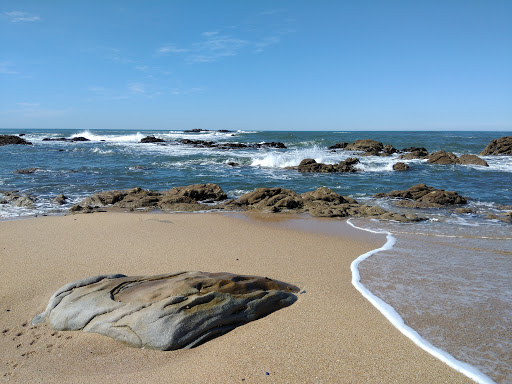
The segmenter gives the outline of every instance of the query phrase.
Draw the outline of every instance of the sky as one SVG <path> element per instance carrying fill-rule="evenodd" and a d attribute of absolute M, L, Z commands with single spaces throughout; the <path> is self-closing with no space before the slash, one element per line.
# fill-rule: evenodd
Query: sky
<path fill-rule="evenodd" d="M 137 0 L 1 0 L 0 5 L 0 128 L 34 128 L 170 130 L 192 129 L 271 130 L 512 130 L 512 0 L 373 0 L 315 0 L 257 0 Z"/>

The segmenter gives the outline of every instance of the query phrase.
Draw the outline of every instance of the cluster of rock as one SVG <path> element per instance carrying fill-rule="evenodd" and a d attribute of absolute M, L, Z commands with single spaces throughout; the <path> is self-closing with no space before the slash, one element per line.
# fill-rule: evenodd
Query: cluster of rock
<path fill-rule="evenodd" d="M 133 347 L 169 350 L 194 347 L 216 337 L 226 333 L 239 326 L 268 315 L 275 311 L 293 304 L 297 299 L 299 288 L 293 285 L 266 277 L 239 275 L 229 273 L 180 272 L 165 275 L 149 276 L 101 275 L 88 278 L 68 284 L 60 288 L 50 299 L 45 311 L 34 318 L 33 324 L 44 322 L 48 318 L 50 326 L 55 330 L 64 331 L 82 330 L 101 334 Z"/>
<path fill-rule="evenodd" d="M 302 160 L 298 167 L 295 168 L 300 172 L 304 172 L 305 173 L 309 172 L 330 173 L 351 173 L 359 171 L 353 166 L 359 163 L 359 158 L 347 158 L 347 159 L 336 164 L 330 164 L 318 163 L 313 159 L 306 159 Z"/>
<path fill-rule="evenodd" d="M 0 135 L 0 146 L 9 145 L 32 145 L 32 143 L 27 141 L 21 137 L 13 135 Z"/>
<path fill-rule="evenodd" d="M 61 137 L 55 138 L 43 138 L 42 142 L 43 141 L 50 141 L 69 142 L 83 142 L 90 141 L 90 140 L 84 137 L 80 136 L 76 137 L 70 138 Z"/>
<path fill-rule="evenodd" d="M 34 204 L 37 200 L 37 198 L 33 196 L 26 194 L 20 194 L 19 191 L 2 191 L 3 196 L 0 200 L 0 204 L 9 204 L 17 207 L 28 208 L 34 208 Z"/>
<path fill-rule="evenodd" d="M 169 190 L 160 192 L 150 191 L 139 188 L 121 191 L 117 190 L 96 193 L 70 208 L 70 212 L 89 212 L 110 205 L 131 210 L 143 208 L 150 209 L 159 209 L 173 211 L 190 211 L 207 210 L 212 209 L 211 203 L 226 200 L 227 196 L 217 184 L 196 184 L 194 185 L 175 187 Z"/>
<path fill-rule="evenodd" d="M 410 208 L 428 208 L 445 206 L 462 205 L 467 204 L 467 199 L 456 192 L 452 191 L 447 191 L 422 184 L 417 184 L 406 190 L 394 190 L 388 193 L 379 193 L 374 195 L 375 198 L 381 198 L 386 197 L 401 200 L 395 203 L 398 206 Z"/>
<path fill-rule="evenodd" d="M 492 140 L 480 154 L 481 156 L 498 155 L 496 156 L 507 155 L 512 156 L 512 136 L 506 136 L 498 139 Z"/>
<path fill-rule="evenodd" d="M 475 155 L 469 154 L 464 154 L 459 157 L 457 157 L 454 153 L 450 152 L 441 151 L 437 151 L 427 156 L 427 163 L 436 164 L 451 164 L 468 165 L 489 166 L 487 162 L 479 157 Z"/>
<path fill-rule="evenodd" d="M 274 142 L 252 143 L 245 144 L 243 143 L 237 143 L 229 142 L 219 143 L 212 141 L 199 140 L 185 139 L 181 139 L 176 142 L 181 144 L 193 146 L 199 148 L 205 148 L 230 149 L 251 149 L 268 148 L 285 149 L 287 148 L 285 144 L 281 142 Z M 166 140 L 152 136 L 148 136 L 141 139 L 139 143 L 153 143 L 160 144 L 169 143 Z"/>
<path fill-rule="evenodd" d="M 395 153 L 400 152 L 389 144 L 385 145 L 382 143 L 374 140 L 368 139 L 363 139 L 361 140 L 357 140 L 352 143 L 337 143 L 327 149 L 332 150 L 336 150 L 341 149 L 351 151 L 364 152 L 360 155 L 365 156 L 390 156 Z"/>
<path fill-rule="evenodd" d="M 342 196 L 325 187 L 320 188 L 314 191 L 300 194 L 284 188 L 259 188 L 236 199 L 227 200 L 227 196 L 217 184 L 196 184 L 191 186 L 175 187 L 170 190 L 161 192 L 150 191 L 139 188 L 123 191 L 110 191 L 97 193 L 70 208 L 70 212 L 92 212 L 110 206 L 133 210 L 138 209 L 158 209 L 169 211 L 228 210 L 251 210 L 271 212 L 291 211 L 301 213 L 306 212 L 316 217 L 372 217 L 381 219 L 401 221 L 416 221 L 420 219 L 414 214 L 401 214 L 387 211 L 379 207 L 362 204 L 351 198 Z"/>

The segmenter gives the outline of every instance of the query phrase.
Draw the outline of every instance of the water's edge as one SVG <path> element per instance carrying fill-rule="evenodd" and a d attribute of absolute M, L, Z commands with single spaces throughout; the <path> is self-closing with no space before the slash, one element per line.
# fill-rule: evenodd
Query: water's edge
<path fill-rule="evenodd" d="M 403 319 L 394 308 L 369 291 L 361 282 L 361 278 L 358 268 L 359 264 L 366 259 L 380 252 L 392 249 L 396 242 L 396 239 L 391 232 L 383 231 L 376 231 L 356 226 L 350 219 L 346 222 L 354 228 L 372 233 L 386 234 L 386 243 L 381 247 L 373 250 L 361 255 L 351 263 L 352 281 L 353 286 L 397 329 L 422 349 L 464 375 L 478 383 L 486 384 L 491 383 L 495 383 L 492 379 L 471 365 L 458 360 L 445 351 L 434 346 L 422 337 L 413 329 L 406 325 Z"/>

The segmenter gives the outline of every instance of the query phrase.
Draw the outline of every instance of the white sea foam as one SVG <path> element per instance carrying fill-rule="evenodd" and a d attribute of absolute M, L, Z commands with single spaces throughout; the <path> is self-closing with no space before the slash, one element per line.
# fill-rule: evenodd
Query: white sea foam
<path fill-rule="evenodd" d="M 283 168 L 293 166 L 298 166 L 303 159 L 310 158 L 316 159 L 314 161 L 325 163 L 325 162 L 332 163 L 337 162 L 332 160 L 339 157 L 339 155 L 326 153 L 325 149 L 314 145 L 313 147 L 285 152 L 278 152 L 274 151 L 265 153 L 261 155 L 256 155 L 252 160 L 251 166 L 254 166 L 270 168 Z"/>
<path fill-rule="evenodd" d="M 346 222 L 353 227 L 368 232 L 386 234 L 386 243 L 381 247 L 368 252 L 360 256 L 351 263 L 352 283 L 357 290 L 389 320 L 399 331 L 424 350 L 445 363 L 449 366 L 478 383 L 489 384 L 495 382 L 490 378 L 471 365 L 456 359 L 448 353 L 434 346 L 424 339 L 414 330 L 406 325 L 402 317 L 398 314 L 394 308 L 376 296 L 361 283 L 361 279 L 358 267 L 361 262 L 373 255 L 380 252 L 392 249 L 397 240 L 390 232 L 384 231 L 377 231 L 359 227 L 352 223 L 350 219 Z"/>
<path fill-rule="evenodd" d="M 144 136 L 141 132 L 137 132 L 133 134 L 125 135 L 118 135 L 112 134 L 106 135 L 102 135 L 94 133 L 88 130 L 71 135 L 71 138 L 84 137 L 92 141 L 118 142 L 139 142 Z"/>

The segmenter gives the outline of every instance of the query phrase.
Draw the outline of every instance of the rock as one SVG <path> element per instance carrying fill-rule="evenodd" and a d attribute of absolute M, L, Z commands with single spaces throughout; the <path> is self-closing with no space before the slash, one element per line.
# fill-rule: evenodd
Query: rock
<path fill-rule="evenodd" d="M 404 152 L 409 152 L 399 156 L 399 159 L 407 160 L 418 159 L 423 159 L 427 157 L 428 156 L 428 152 L 425 148 L 421 147 L 420 148 L 416 147 L 409 147 L 411 148 L 406 148 L 401 151 Z"/>
<path fill-rule="evenodd" d="M 512 156 L 512 136 L 506 136 L 498 139 L 492 140 L 480 154 L 480 156 L 497 155 L 507 155 Z"/>
<path fill-rule="evenodd" d="M 384 147 L 382 143 L 374 140 L 369 139 L 366 139 L 362 140 L 357 140 L 353 143 L 347 145 L 345 149 L 348 150 L 354 151 L 373 152 L 377 152 L 383 151 Z"/>
<path fill-rule="evenodd" d="M 389 156 L 398 152 L 397 148 L 396 150 L 392 145 L 386 144 L 388 145 L 384 145 L 383 152 L 384 155 Z"/>
<path fill-rule="evenodd" d="M 140 140 L 140 143 L 165 143 L 165 140 L 161 139 L 162 138 L 157 138 L 154 136 L 146 136 Z"/>
<path fill-rule="evenodd" d="M 59 205 L 62 205 L 66 203 L 68 199 L 64 194 L 59 194 L 55 199 L 54 197 L 53 202 Z"/>
<path fill-rule="evenodd" d="M 0 146 L 9 145 L 32 145 L 32 143 L 27 141 L 24 139 L 18 136 L 10 135 L 0 135 Z"/>
<path fill-rule="evenodd" d="M 284 188 L 257 188 L 252 192 L 246 193 L 239 198 L 231 202 L 230 205 L 246 209 L 269 210 L 276 212 L 286 209 L 295 209 L 303 207 L 303 202 L 301 196 L 295 192 Z"/>
<path fill-rule="evenodd" d="M 410 208 L 437 207 L 448 205 L 462 205 L 467 203 L 467 199 L 452 191 L 446 191 L 442 189 L 438 189 L 422 184 L 418 184 L 411 187 L 407 190 L 395 190 L 388 193 L 379 193 L 373 196 L 376 198 L 388 197 L 398 199 L 404 199 L 415 200 L 411 203 L 405 202 L 400 202 L 396 205 Z"/>
<path fill-rule="evenodd" d="M 347 142 L 342 142 L 344 143 L 337 143 L 332 146 L 328 147 L 329 150 L 344 149 L 346 148 L 348 144 Z"/>
<path fill-rule="evenodd" d="M 79 136 L 77 137 L 72 138 L 68 141 L 75 142 L 85 142 L 90 141 L 90 140 L 84 137 Z"/>
<path fill-rule="evenodd" d="M 32 174 L 39 170 L 39 168 L 36 168 L 32 167 L 34 168 L 23 169 L 19 169 L 15 171 L 14 172 L 14 173 L 21 174 Z"/>
<path fill-rule="evenodd" d="M 220 129 L 221 130 L 217 130 L 217 132 L 222 133 L 229 133 L 234 132 L 230 130 Z"/>
<path fill-rule="evenodd" d="M 240 165 L 239 163 L 235 162 L 228 162 L 227 165 L 234 167 L 236 167 Z"/>
<path fill-rule="evenodd" d="M 267 147 L 270 148 L 286 149 L 287 148 L 285 144 L 281 142 L 262 142 L 264 143 L 258 143 L 253 145 L 257 148 Z"/>
<path fill-rule="evenodd" d="M 205 129 L 199 129 L 195 128 L 197 129 L 185 130 L 182 132 L 189 133 L 196 133 L 205 132 L 209 132 L 209 130 Z"/>
<path fill-rule="evenodd" d="M 406 171 L 410 169 L 409 165 L 406 164 L 402 162 L 398 162 L 393 165 L 393 170 L 398 171 Z"/>
<path fill-rule="evenodd" d="M 25 194 L 21 194 L 17 191 L 6 191 L 2 193 L 4 194 L 4 199 L 0 200 L 0 204 L 11 204 L 18 207 L 27 208 L 31 209 L 35 208 L 34 204 L 38 199 L 30 195 Z"/>
<path fill-rule="evenodd" d="M 458 162 L 458 157 L 454 154 L 450 152 L 440 151 L 436 151 L 438 152 L 433 153 L 428 156 L 427 163 L 436 164 L 444 164 L 442 165 L 451 164 L 457 164 Z"/>
<path fill-rule="evenodd" d="M 80 330 L 102 334 L 133 347 L 169 350 L 194 347 L 228 332 L 237 327 L 293 304 L 297 299 L 298 287 L 265 277 L 238 275 L 227 273 L 182 272 L 172 274 L 144 277 L 139 276 L 129 277 L 122 275 L 105 275 L 88 278 L 63 286 L 51 298 L 45 311 L 33 319 L 34 324 L 42 322 L 48 318 L 50 326 L 55 330 L 64 331 Z"/>
<path fill-rule="evenodd" d="M 303 159 L 297 168 L 299 172 L 306 172 L 333 173 L 337 172 L 344 173 L 351 173 L 359 171 L 353 166 L 358 163 L 359 163 L 359 159 L 355 158 L 347 158 L 347 159 L 337 164 L 330 164 L 318 163 L 313 159 Z"/>
<path fill-rule="evenodd" d="M 484 166 L 488 167 L 489 165 L 486 161 L 475 155 L 469 154 L 464 154 L 460 156 L 458 160 L 458 164 L 465 165 L 475 165 Z"/>
<path fill-rule="evenodd" d="M 58 138 L 43 138 L 42 141 L 61 141 L 66 142 L 71 140 L 64 137 L 60 137 Z"/>

